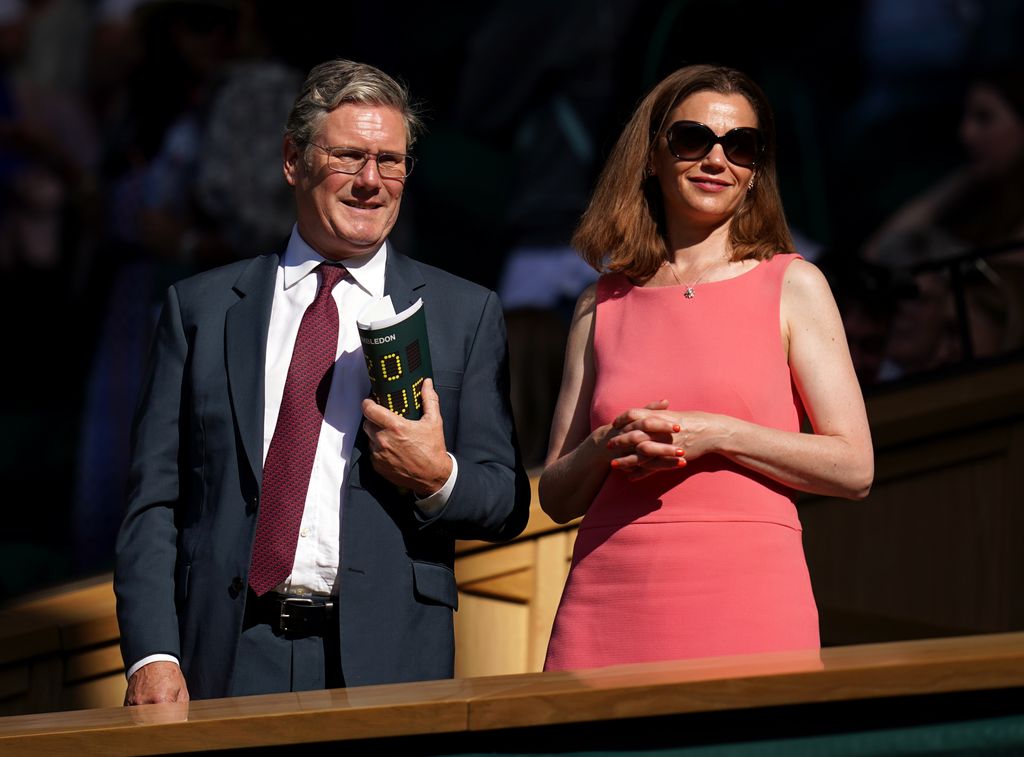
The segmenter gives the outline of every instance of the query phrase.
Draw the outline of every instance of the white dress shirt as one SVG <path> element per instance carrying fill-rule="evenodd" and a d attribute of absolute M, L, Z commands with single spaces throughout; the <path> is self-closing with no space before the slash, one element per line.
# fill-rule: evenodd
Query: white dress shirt
<path fill-rule="evenodd" d="M 339 311 L 339 338 L 333 375 L 309 482 L 292 572 L 275 590 L 282 593 L 327 595 L 333 593 L 340 563 L 340 528 L 346 495 L 348 466 L 355 438 L 363 421 L 361 401 L 369 395 L 370 385 L 356 323 L 361 311 L 384 295 L 387 243 L 374 253 L 342 261 L 349 274 L 336 285 L 332 293 Z M 263 458 L 265 462 L 276 424 L 297 333 L 306 308 L 313 302 L 320 283 L 316 267 L 326 261 L 303 240 L 296 226 L 278 269 L 268 333 L 266 353 Z M 425 513 L 435 512 L 445 505 L 457 475 L 454 467 L 443 489 L 416 504 Z"/>
<path fill-rule="evenodd" d="M 336 285 L 332 293 L 339 310 L 339 336 L 335 366 L 309 482 L 292 572 L 275 590 L 282 593 L 301 595 L 328 595 L 335 592 L 340 560 L 340 527 L 346 495 L 348 466 L 355 438 L 363 422 L 361 400 L 369 395 L 370 385 L 355 320 L 364 308 L 383 296 L 388 249 L 386 243 L 374 253 L 342 261 L 349 274 Z M 263 458 L 265 462 L 276 424 L 297 333 L 305 310 L 314 299 L 320 283 L 315 267 L 326 261 L 303 240 L 295 226 L 277 271 L 267 341 L 265 377 Z M 445 505 L 457 478 L 457 462 L 449 453 L 453 467 L 447 482 L 439 491 L 415 503 L 426 514 L 437 512 Z M 129 668 L 128 677 L 145 664 L 161 660 L 178 662 L 172 655 L 156 654 L 143 658 Z"/>

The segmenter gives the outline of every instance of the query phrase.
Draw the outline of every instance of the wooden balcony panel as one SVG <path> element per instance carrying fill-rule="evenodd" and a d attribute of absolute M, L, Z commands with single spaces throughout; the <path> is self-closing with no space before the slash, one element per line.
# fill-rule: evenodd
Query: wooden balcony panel
<path fill-rule="evenodd" d="M 119 646 L 115 643 L 96 648 L 78 652 L 69 657 L 65 666 L 64 677 L 66 682 L 75 682 L 113 674 L 121 674 L 124 669 Z"/>
<path fill-rule="evenodd" d="M 727 711 L 777 706 L 976 691 L 987 692 L 1024 687 L 1024 632 L 962 639 L 948 639 L 836 648 L 817 652 L 793 652 L 623 666 L 553 674 L 529 674 L 203 701 L 182 705 L 158 705 L 0 718 L 0 754 L 139 755 L 322 742 L 464 733 L 516 728 Z"/>
<path fill-rule="evenodd" d="M 0 718 L 0 754 L 38 753 L 84 757 L 199 752 L 217 749 L 277 746 L 317 742 L 457 732 L 467 730 L 468 700 L 480 693 L 496 693 L 510 685 L 506 677 L 497 679 L 455 680 L 259 696 L 124 708 L 111 708 Z"/>
<path fill-rule="evenodd" d="M 460 584 L 460 592 L 524 604 L 530 603 L 534 590 L 534 570 L 530 567 L 510 573 L 465 584 Z"/>
<path fill-rule="evenodd" d="M 1024 360 L 988 367 L 955 376 L 939 378 L 912 386 L 885 389 L 868 397 L 867 403 L 869 419 L 876 447 L 891 446 L 910 440 L 942 435 L 952 430 L 1024 413 Z"/>
<path fill-rule="evenodd" d="M 456 576 L 459 584 L 470 584 L 477 581 L 531 568 L 533 563 L 534 553 L 533 544 L 528 540 L 521 540 L 496 547 L 492 545 L 490 550 L 476 554 L 458 557 L 456 561 Z"/>
<path fill-rule="evenodd" d="M 559 724 L 819 702 L 1018 687 L 1024 685 L 1024 633 L 845 647 L 806 652 L 792 652 L 612 667 L 596 670 L 522 676 L 520 689 L 479 696 L 470 703 L 469 728 L 475 730 Z"/>
<path fill-rule="evenodd" d="M 28 690 L 30 679 L 30 670 L 27 664 L 22 663 L 0 667 L 0 700 L 6 699 L 25 694 Z"/>

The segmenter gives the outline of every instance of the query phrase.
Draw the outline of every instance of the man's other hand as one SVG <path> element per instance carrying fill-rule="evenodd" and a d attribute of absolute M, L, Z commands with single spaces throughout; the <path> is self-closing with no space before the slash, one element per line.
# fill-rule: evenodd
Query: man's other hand
<path fill-rule="evenodd" d="M 156 661 L 145 665 L 134 673 L 129 680 L 124 702 L 125 707 L 143 704 L 174 702 L 189 702 L 189 696 L 186 684 L 178 664 L 166 661 Z"/>

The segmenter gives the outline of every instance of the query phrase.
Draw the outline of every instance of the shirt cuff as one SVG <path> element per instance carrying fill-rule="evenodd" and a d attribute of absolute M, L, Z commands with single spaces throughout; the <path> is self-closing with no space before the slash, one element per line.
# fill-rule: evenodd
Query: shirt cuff
<path fill-rule="evenodd" d="M 172 662 L 179 665 L 180 664 L 177 658 L 167 654 L 159 653 L 146 656 L 131 666 L 126 672 L 126 678 L 130 679 L 133 674 L 146 665 L 153 662 L 162 661 Z"/>
<path fill-rule="evenodd" d="M 458 472 L 458 465 L 456 460 L 451 453 L 447 453 L 452 462 L 452 469 L 448 478 L 443 486 L 436 492 L 425 498 L 416 500 L 416 505 L 421 512 L 428 517 L 437 514 L 446 505 L 451 493 L 454 488 Z"/>

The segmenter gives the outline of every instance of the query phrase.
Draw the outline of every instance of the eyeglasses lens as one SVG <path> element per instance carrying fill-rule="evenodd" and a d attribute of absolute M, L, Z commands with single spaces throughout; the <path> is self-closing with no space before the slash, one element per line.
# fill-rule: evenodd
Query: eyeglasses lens
<path fill-rule="evenodd" d="M 368 160 L 373 159 L 371 155 L 362 151 L 351 149 L 336 149 L 328 151 L 328 166 L 330 170 L 347 174 L 357 174 L 362 170 Z M 386 178 L 406 178 L 411 172 L 413 161 L 411 157 L 398 154 L 380 153 L 375 158 L 379 174 Z"/>

